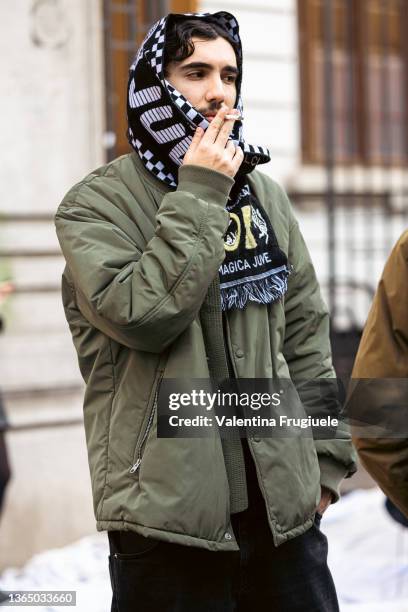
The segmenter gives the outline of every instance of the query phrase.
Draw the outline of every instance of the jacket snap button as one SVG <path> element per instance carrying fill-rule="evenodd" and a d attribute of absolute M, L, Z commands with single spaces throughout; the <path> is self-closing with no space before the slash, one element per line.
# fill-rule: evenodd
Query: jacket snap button
<path fill-rule="evenodd" d="M 224 536 L 226 540 L 230 540 L 232 539 L 232 535 L 228 532 L 226 532 Z"/>
<path fill-rule="evenodd" d="M 237 349 L 235 353 L 236 355 L 236 357 L 241 358 L 244 356 L 244 353 L 242 349 Z"/>

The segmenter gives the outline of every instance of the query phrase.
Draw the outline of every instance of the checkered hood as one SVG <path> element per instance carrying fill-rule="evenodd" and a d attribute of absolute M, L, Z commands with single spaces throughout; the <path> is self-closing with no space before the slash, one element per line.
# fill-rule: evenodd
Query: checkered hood
<path fill-rule="evenodd" d="M 177 187 L 178 169 L 188 148 L 197 127 L 207 128 L 209 124 L 206 118 L 193 107 L 184 96 L 171 85 L 164 77 L 163 57 L 167 27 L 170 19 L 181 16 L 170 14 L 157 22 L 151 27 L 138 52 L 129 73 L 127 105 L 128 125 L 128 139 L 131 145 L 139 155 L 146 168 L 157 178 L 172 187 Z M 222 11 L 213 14 L 207 13 L 191 13 L 183 15 L 187 18 L 193 17 L 215 22 L 225 29 L 237 44 L 238 50 L 237 60 L 240 74 L 237 84 L 237 107 L 243 115 L 243 107 L 240 90 L 242 71 L 242 48 L 240 39 L 238 22 L 232 14 Z M 269 162 L 270 158 L 269 152 L 266 148 L 246 143 L 243 137 L 242 122 L 235 122 L 231 138 L 243 149 L 244 159 L 239 172 L 243 174 L 252 171 L 257 164 Z"/>

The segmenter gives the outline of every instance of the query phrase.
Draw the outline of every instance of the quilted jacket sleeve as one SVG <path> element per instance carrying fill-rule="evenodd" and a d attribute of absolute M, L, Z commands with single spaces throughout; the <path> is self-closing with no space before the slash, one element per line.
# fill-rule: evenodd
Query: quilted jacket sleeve
<path fill-rule="evenodd" d="M 309 253 L 297 223 L 293 217 L 290 229 L 288 261 L 293 267 L 293 271 L 288 280 L 288 289 L 285 301 L 286 326 L 284 348 L 284 353 L 290 372 L 306 410 L 313 415 L 314 409 L 313 404 L 310 400 L 310 387 L 318 379 L 335 379 L 335 373 L 332 366 L 331 349 L 329 335 L 329 316 L 327 308 L 321 296 L 320 289 Z M 351 476 L 356 470 L 355 460 L 356 456 L 351 441 L 351 436 L 347 427 L 340 419 L 339 426 L 332 438 L 324 439 L 316 439 L 315 443 L 319 461 L 321 476 L 321 485 L 331 490 L 336 502 L 339 497 L 338 486 L 343 477 Z M 325 400 L 327 413 L 334 417 L 340 412 L 341 406 L 337 398 L 336 385 L 327 380 Z M 322 407 L 317 406 L 317 413 Z M 303 391 L 307 397 L 302 397 Z"/>
<path fill-rule="evenodd" d="M 128 224 L 133 222 L 119 207 L 115 206 L 102 194 L 95 193 L 90 201 L 66 200 L 60 205 L 55 219 L 58 238 L 74 284 L 79 308 L 90 323 L 115 340 L 133 349 L 157 353 L 162 352 L 194 319 L 204 299 L 208 288 L 225 256 L 223 239 L 229 220 L 225 205 L 234 180 L 220 173 L 191 165 L 180 168 L 178 189 L 165 195 L 156 216 L 156 233 L 146 245 L 141 246 L 135 238 L 136 234 Z"/>

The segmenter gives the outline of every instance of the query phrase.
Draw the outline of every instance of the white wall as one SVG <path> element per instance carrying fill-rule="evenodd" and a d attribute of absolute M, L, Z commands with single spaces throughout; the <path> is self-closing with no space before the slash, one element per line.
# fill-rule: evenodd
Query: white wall
<path fill-rule="evenodd" d="M 5 512 L 0 523 L 1 558 L 0 567 L 22 563 L 36 551 L 71 541 L 95 529 L 92 509 L 86 449 L 82 424 L 82 391 L 76 357 L 63 312 L 59 287 L 63 261 L 55 234 L 52 217 L 65 192 L 92 169 L 104 163 L 103 137 L 104 125 L 104 75 L 101 0 L 14 0 L 0 3 L 0 131 L 2 138 L 0 173 L 0 213 L 8 216 L 0 226 L 0 279 L 9 274 L 18 288 L 7 307 L 6 332 L 0 338 L 0 386 L 6 393 L 8 415 L 12 424 L 20 428 L 7 434 L 12 464 L 13 480 L 7 494 Z"/>
<path fill-rule="evenodd" d="M 101 103 L 102 72 L 101 37 L 98 0 L 15 0 L 1 3 L 0 69 L 2 76 L 0 83 L 1 95 L 0 129 L 2 136 L 2 162 L 0 166 L 0 204 L 2 212 L 53 211 L 66 190 L 83 175 L 85 169 L 101 162 L 103 155 L 101 137 L 103 110 Z"/>
<path fill-rule="evenodd" d="M 271 153 L 271 162 L 261 169 L 283 184 L 299 163 L 300 151 L 298 65 L 296 0 L 258 0 L 254 2 L 246 2 L 203 0 L 200 4 L 200 10 L 211 12 L 222 10 L 230 11 L 239 21 L 244 56 L 243 93 L 245 120 L 245 138 L 248 142 L 267 146 Z"/>
<path fill-rule="evenodd" d="M 53 225 L 52 217 L 65 192 L 93 168 L 103 163 L 104 99 L 103 83 L 104 79 L 102 18 L 100 0 L 17 0 L 12 3 L 2 3 L 0 9 L 0 42 L 1 98 L 0 131 L 2 135 L 2 146 L 0 170 L 0 213 L 9 215 L 8 220 L 0 225 L 0 252 L 11 255 L 6 268 L 20 292 L 11 299 L 8 331 L 0 341 L 0 349 L 4 358 L 0 363 L 0 379 L 7 388 L 30 387 L 33 379 L 40 386 L 47 385 L 48 380 L 66 385 L 79 381 L 71 344 L 63 316 L 59 287 L 63 263 Z M 30 351 L 21 351 L 23 344 L 30 346 Z M 73 364 L 68 373 L 65 363 Z M 25 221 L 18 220 L 19 215 L 25 215 Z"/>

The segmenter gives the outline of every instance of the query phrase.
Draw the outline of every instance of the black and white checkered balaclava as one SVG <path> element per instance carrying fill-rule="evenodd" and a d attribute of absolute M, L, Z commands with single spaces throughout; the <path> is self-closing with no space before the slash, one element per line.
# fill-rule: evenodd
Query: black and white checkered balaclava
<path fill-rule="evenodd" d="M 166 16 L 153 25 L 146 36 L 130 68 L 128 86 L 127 106 L 128 122 L 128 140 L 149 172 L 170 187 L 177 188 L 178 170 L 189 147 L 197 127 L 206 129 L 210 122 L 178 91 L 164 77 L 164 52 L 167 28 L 173 18 L 199 18 L 216 23 L 227 32 L 235 44 L 239 74 L 237 81 L 237 97 L 235 106 L 243 115 L 243 106 L 240 92 L 242 76 L 242 51 L 238 22 L 232 14 L 223 11 L 212 14 L 204 13 Z M 246 177 L 257 165 L 270 161 L 269 151 L 265 147 L 250 145 L 244 141 L 242 121 L 235 121 L 230 138 L 244 151 L 244 159 L 236 176 L 227 209 L 230 213 L 231 222 L 225 237 L 225 260 L 219 271 L 222 309 L 244 308 L 248 301 L 266 304 L 280 299 L 287 290 L 287 277 L 289 273 L 286 256 L 279 248 L 276 237 L 266 212 L 250 189 Z"/>
<path fill-rule="evenodd" d="M 209 123 L 205 117 L 192 106 L 188 100 L 165 79 L 163 57 L 167 27 L 173 15 L 168 15 L 154 24 L 145 38 L 130 69 L 129 75 L 127 109 L 128 117 L 128 138 L 131 145 L 138 153 L 146 168 L 160 180 L 173 187 L 177 186 L 177 173 L 197 127 L 207 128 Z M 216 22 L 228 33 L 237 45 L 238 55 L 237 60 L 240 76 L 242 72 L 242 54 L 238 23 L 231 13 L 222 11 L 214 14 L 200 13 L 182 15 L 188 18 L 194 17 Z M 243 166 L 248 166 L 247 171 L 251 171 L 258 163 L 265 163 L 271 160 L 267 148 L 247 144 L 243 139 L 241 122 L 236 122 L 231 137 L 243 150 L 245 155 Z M 240 92 L 240 79 L 238 79 L 236 108 L 243 114 L 243 107 Z M 165 122 L 168 127 L 160 129 L 160 122 Z"/>

